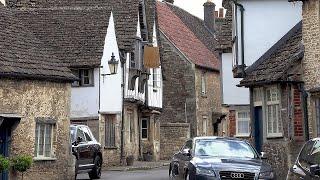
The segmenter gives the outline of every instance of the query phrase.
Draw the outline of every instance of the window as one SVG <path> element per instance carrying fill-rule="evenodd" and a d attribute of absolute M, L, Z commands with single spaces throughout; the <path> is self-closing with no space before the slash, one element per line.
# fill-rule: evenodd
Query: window
<path fill-rule="evenodd" d="M 279 92 L 277 87 L 271 87 L 273 88 L 268 88 L 266 91 L 267 106 L 266 110 L 267 120 L 267 133 L 268 137 L 278 137 L 282 136 L 282 123 L 280 119 L 280 103 Z"/>
<path fill-rule="evenodd" d="M 203 135 L 206 136 L 207 134 L 208 119 L 208 117 L 207 116 L 203 116 L 202 120 L 203 118 L 203 124 L 202 122 L 203 128 Z"/>
<path fill-rule="evenodd" d="M 137 39 L 135 43 L 135 47 L 134 52 L 131 52 L 130 55 L 130 68 L 137 69 L 141 69 L 142 67 L 143 50 L 143 48 L 142 43 L 140 39 Z"/>
<path fill-rule="evenodd" d="M 159 71 L 161 70 L 159 69 L 154 69 L 156 68 L 152 69 L 153 79 L 153 86 L 154 90 L 160 87 L 161 87 L 160 84 L 160 79 L 161 79 Z"/>
<path fill-rule="evenodd" d="M 91 69 L 73 69 L 72 72 L 78 79 L 79 77 L 79 81 L 74 81 L 72 84 L 72 86 L 90 86 L 94 85 L 94 80 L 93 80 L 94 75 L 93 71 L 95 70 Z"/>
<path fill-rule="evenodd" d="M 142 119 L 141 122 L 141 133 L 142 139 L 148 139 L 148 119 Z"/>
<path fill-rule="evenodd" d="M 53 124 L 40 123 L 36 123 L 35 136 L 35 157 L 42 158 L 51 158 L 53 155 L 52 147 L 53 131 Z"/>
<path fill-rule="evenodd" d="M 112 148 L 116 147 L 115 142 L 115 134 L 116 130 L 115 129 L 116 125 L 115 124 L 116 115 L 108 115 L 106 116 L 105 117 L 105 146 L 108 148 Z"/>
<path fill-rule="evenodd" d="M 202 95 L 205 95 L 206 93 L 206 80 L 205 73 L 203 73 L 201 77 L 201 91 Z"/>
<path fill-rule="evenodd" d="M 89 141 L 87 142 L 94 140 L 90 137 L 92 136 L 90 132 L 87 128 L 83 127 L 81 129 L 83 132 L 86 139 L 86 141 Z"/>
<path fill-rule="evenodd" d="M 309 170 L 311 165 L 315 165 L 320 164 L 320 142 L 317 140 L 311 140 L 307 142 L 301 151 L 301 152 L 298 158 L 298 162 L 299 164 L 303 169 L 308 171 Z"/>
<path fill-rule="evenodd" d="M 236 135 L 239 136 L 249 136 L 250 134 L 250 130 L 249 126 L 250 122 L 250 113 L 248 112 L 237 112 L 236 121 Z"/>
<path fill-rule="evenodd" d="M 261 88 L 254 88 L 253 92 L 253 96 L 254 106 L 262 106 L 263 96 L 263 89 Z"/>
<path fill-rule="evenodd" d="M 128 111 L 127 118 L 128 127 L 127 127 L 128 129 L 128 133 L 129 137 L 128 137 L 130 142 L 132 142 L 134 139 L 134 115 L 132 111 Z"/>

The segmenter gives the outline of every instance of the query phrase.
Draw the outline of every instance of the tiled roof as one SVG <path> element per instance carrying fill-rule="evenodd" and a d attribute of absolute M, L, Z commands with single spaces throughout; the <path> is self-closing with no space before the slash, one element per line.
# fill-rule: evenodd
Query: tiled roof
<path fill-rule="evenodd" d="M 214 47 L 211 43 L 215 41 L 208 42 L 213 39 L 212 34 L 207 37 L 207 43 L 204 43 L 204 38 L 201 38 L 196 35 L 197 34 L 205 31 L 205 27 L 203 23 L 197 19 L 189 15 L 187 15 L 188 13 L 182 10 L 180 10 L 172 5 L 167 3 L 157 1 L 157 11 L 159 27 L 161 32 L 191 61 L 198 66 L 212 69 L 219 70 L 220 68 L 220 63 L 218 59 L 213 52 Z M 185 14 L 186 16 L 180 18 L 179 13 Z M 205 37 L 208 32 L 207 32 L 200 37 Z M 184 23 L 190 19 L 191 23 Z M 198 33 L 195 33 L 196 29 L 199 29 Z M 195 24 L 191 25 L 193 21 Z"/>
<path fill-rule="evenodd" d="M 0 71 L 0 77 L 19 78 L 37 79 L 55 81 L 70 81 L 75 80 L 75 76 L 73 76 L 70 70 L 54 55 L 53 51 L 49 48 L 45 48 L 43 43 L 38 40 L 28 29 L 15 18 L 13 12 L 6 8 L 0 5 Z"/>
<path fill-rule="evenodd" d="M 33 31 L 34 35 L 48 46 L 54 49 L 58 57 L 62 59 L 67 63 L 69 67 L 94 66 L 99 66 L 103 53 L 104 43 L 111 11 L 113 12 L 115 20 L 116 34 L 119 48 L 128 52 L 133 50 L 133 46 L 136 34 L 136 29 L 138 18 L 139 0 L 94 0 L 90 1 L 80 0 L 53 0 L 56 4 L 41 0 L 36 2 L 35 6 L 40 8 L 17 8 L 16 13 L 18 18 Z M 20 0 L 20 6 L 29 1 Z M 147 11 L 151 11 L 148 6 Z"/>
<path fill-rule="evenodd" d="M 287 81 L 289 70 L 295 66 L 299 64 L 303 57 L 304 53 L 302 42 L 302 22 L 300 22 L 294 27 L 272 47 L 258 60 L 253 64 L 246 70 L 246 76 L 240 83 L 241 86 L 250 86 L 260 84 L 264 84 L 278 82 Z"/>

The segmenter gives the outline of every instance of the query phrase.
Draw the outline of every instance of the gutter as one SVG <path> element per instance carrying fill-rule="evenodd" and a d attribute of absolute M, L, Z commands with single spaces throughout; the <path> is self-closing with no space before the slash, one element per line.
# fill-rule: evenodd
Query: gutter
<path fill-rule="evenodd" d="M 240 21 L 241 25 L 241 62 L 243 66 L 245 64 L 244 59 L 244 27 L 243 29 L 244 21 L 244 12 L 245 10 L 243 5 L 237 2 L 237 0 L 232 0 L 234 4 L 240 8 L 241 16 L 241 23 Z M 245 70 L 243 67 L 242 71 L 243 69 L 243 74 L 245 74 Z M 236 13 L 237 15 L 237 10 Z"/>

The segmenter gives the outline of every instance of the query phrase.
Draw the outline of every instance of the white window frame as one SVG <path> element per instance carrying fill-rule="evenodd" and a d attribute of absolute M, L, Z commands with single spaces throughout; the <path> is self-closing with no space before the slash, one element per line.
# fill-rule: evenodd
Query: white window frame
<path fill-rule="evenodd" d="M 79 81 L 75 81 L 72 83 L 72 87 L 89 87 L 94 86 L 94 69 L 92 68 L 81 68 L 79 69 L 72 69 L 72 71 L 77 78 L 79 78 Z M 89 83 L 87 84 L 84 83 L 84 78 L 87 77 L 89 79 Z M 89 76 L 84 76 L 84 72 L 85 70 L 88 71 L 88 75 Z"/>
<path fill-rule="evenodd" d="M 40 123 L 36 123 L 35 132 L 38 132 L 37 136 L 35 136 L 35 154 L 34 152 L 35 159 L 50 159 L 54 158 L 53 143 L 54 137 L 53 139 L 54 134 L 53 131 L 55 127 L 54 124 L 48 123 L 38 122 Z M 46 141 L 45 134 L 46 136 L 47 130 L 50 125 L 51 127 L 51 132 L 49 132 L 51 137 L 50 151 L 50 155 L 48 156 L 45 155 Z M 44 134 L 43 139 L 44 137 L 43 144 L 43 151 L 42 155 L 39 155 L 39 151 L 40 137 L 40 126 L 43 125 L 44 125 Z M 38 131 L 36 131 L 37 130 L 38 128 Z"/>
<path fill-rule="evenodd" d="M 254 88 L 253 91 L 253 96 L 254 106 L 262 106 L 263 104 L 263 93 L 264 95 L 263 90 L 263 88 Z"/>
<path fill-rule="evenodd" d="M 281 122 L 281 126 L 283 129 L 283 126 L 281 120 L 281 115 L 280 106 L 281 108 L 280 99 L 280 92 L 278 87 L 276 86 L 271 86 L 273 87 L 268 87 L 265 92 L 266 92 L 266 109 L 265 107 L 266 116 L 267 138 L 278 137 L 283 137 L 283 131 L 278 129 Z M 278 108 L 276 116 L 277 117 L 276 121 L 278 130 L 275 132 L 274 133 L 273 126 L 272 124 L 272 132 L 269 132 L 269 112 L 268 107 L 271 106 L 271 107 L 275 106 L 278 105 Z M 277 99 L 273 99 L 272 94 L 276 92 L 277 93 L 276 98 Z M 270 91 L 270 101 L 268 95 L 268 91 Z M 272 115 L 270 116 L 274 117 L 273 113 L 273 108 L 271 108 L 272 110 Z M 275 121 L 276 120 L 272 119 L 273 122 L 271 123 L 275 123 Z"/>
<path fill-rule="evenodd" d="M 141 139 L 144 140 L 148 140 L 149 136 L 149 124 L 148 119 L 144 118 L 142 118 L 141 121 Z M 142 131 L 145 130 L 147 131 L 147 137 L 145 138 L 142 137 Z M 146 123 L 147 127 L 145 128 L 142 127 L 142 123 L 143 125 L 142 121 L 146 121 Z"/>
<path fill-rule="evenodd" d="M 249 137 L 250 135 L 250 111 L 237 111 L 236 114 L 236 136 L 239 137 Z M 245 121 L 243 122 L 247 121 L 248 123 L 248 132 L 246 133 L 239 133 L 239 124 L 238 126 L 239 121 Z M 239 113 L 246 113 L 248 114 L 247 118 L 241 118 L 239 117 Z"/>
<path fill-rule="evenodd" d="M 206 78 L 206 73 L 202 73 L 201 76 L 201 93 L 202 95 L 206 95 L 207 91 Z"/>
<path fill-rule="evenodd" d="M 159 73 L 160 71 L 160 69 L 158 68 L 153 68 L 152 71 L 153 80 L 152 78 L 153 82 L 153 89 L 156 90 L 160 88 L 161 86 L 161 76 L 160 78 L 161 74 Z"/>
<path fill-rule="evenodd" d="M 202 130 L 204 136 L 208 135 L 208 116 L 203 116 L 202 121 L 202 127 L 203 125 Z"/>

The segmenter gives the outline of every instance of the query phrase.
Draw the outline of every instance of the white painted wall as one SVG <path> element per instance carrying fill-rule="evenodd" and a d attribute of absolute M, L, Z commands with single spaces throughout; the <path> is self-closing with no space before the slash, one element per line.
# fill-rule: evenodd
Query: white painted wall
<path fill-rule="evenodd" d="M 99 104 L 99 68 L 95 68 L 94 71 L 94 86 L 92 87 L 72 87 L 71 92 L 71 118 L 92 117 L 96 117 L 98 116 Z"/>
<path fill-rule="evenodd" d="M 245 10 L 244 13 L 244 59 L 247 66 L 251 65 L 257 60 L 289 31 L 293 27 L 300 21 L 302 20 L 302 2 L 291 3 L 286 0 L 239 0 L 238 2 L 243 5 Z M 233 49 L 233 54 L 228 53 L 222 54 L 223 85 L 223 104 L 249 104 L 249 93 L 248 89 L 236 87 L 239 83 L 241 79 L 233 79 L 232 68 L 234 62 L 234 57 L 238 56 L 238 61 L 241 65 L 241 16 L 239 8 L 238 9 L 237 14 L 238 48 L 238 54 L 235 54 L 235 49 Z M 233 33 L 236 33 L 234 24 Z"/>
<path fill-rule="evenodd" d="M 239 0 L 238 2 L 244 6 L 244 48 L 245 64 L 249 66 L 258 59 L 279 40 L 293 27 L 302 20 L 302 2 L 297 2 L 293 3 L 286 0 Z M 239 62 L 241 62 L 241 54 L 240 56 L 241 48 L 241 40 L 240 28 L 241 26 L 240 11 L 238 7 L 238 21 L 238 35 L 239 39 L 238 43 L 239 47 Z"/>
<path fill-rule="evenodd" d="M 116 38 L 113 14 L 111 13 L 109 24 L 107 31 L 107 36 L 106 34 L 104 49 L 101 64 L 104 68 L 101 68 L 101 74 L 106 74 L 110 73 L 109 69 L 108 62 L 111 58 L 112 52 L 117 60 L 119 60 L 118 70 L 117 74 L 105 76 L 101 76 L 100 85 L 100 112 L 105 113 L 118 113 L 122 111 L 122 92 L 121 88 L 122 76 L 122 72 L 121 68 L 119 55 L 119 51 Z"/>
<path fill-rule="evenodd" d="M 150 74 L 148 82 L 148 105 L 152 107 L 162 108 L 163 89 L 162 78 L 162 72 L 161 65 L 160 67 L 155 69 L 155 72 L 157 80 L 157 86 L 155 89 L 153 86 L 153 71 L 154 70 L 150 69 Z M 154 22 L 153 31 L 153 45 L 154 47 L 158 47 L 157 36 L 155 23 Z"/>
<path fill-rule="evenodd" d="M 232 53 L 225 53 L 223 54 L 222 55 L 222 72 L 223 92 L 223 104 L 238 104 L 236 105 L 243 104 L 249 104 L 249 89 L 241 87 L 242 88 L 235 86 L 239 84 L 241 79 L 237 78 L 233 78 L 232 67 L 232 61 L 233 57 Z"/>

